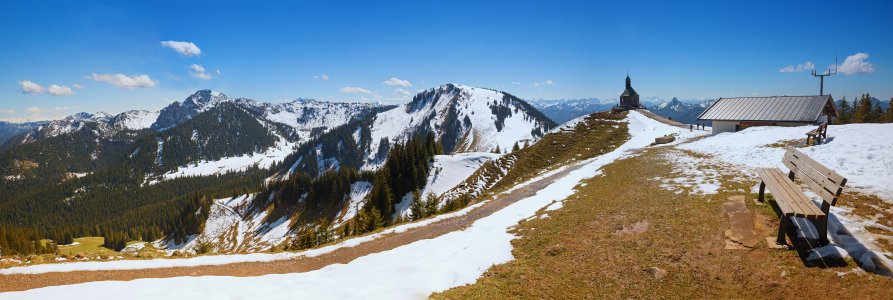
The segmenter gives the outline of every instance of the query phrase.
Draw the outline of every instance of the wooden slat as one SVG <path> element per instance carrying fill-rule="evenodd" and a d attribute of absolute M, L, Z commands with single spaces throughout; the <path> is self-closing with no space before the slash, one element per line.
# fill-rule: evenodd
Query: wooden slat
<path fill-rule="evenodd" d="M 796 158 L 792 153 L 789 152 L 785 154 L 785 158 L 783 161 L 790 169 L 793 164 L 801 173 L 809 177 L 800 179 L 806 181 L 808 180 L 813 181 L 822 187 L 818 191 L 814 186 L 813 188 L 818 193 L 823 190 L 827 193 L 827 197 L 823 194 L 823 198 L 830 201 L 830 199 L 838 196 L 842 193 L 842 188 L 832 181 L 814 169 L 806 165 L 806 163 Z M 801 176 L 799 173 L 797 176 Z"/>
<path fill-rule="evenodd" d="M 807 217 L 806 211 L 812 212 L 802 206 L 796 201 L 795 195 L 791 193 L 791 190 L 786 188 L 788 179 L 783 174 L 781 170 L 777 169 L 772 169 L 767 173 L 772 177 L 774 184 L 773 195 L 781 194 L 782 201 L 786 202 L 789 207 L 796 217 L 805 218 Z"/>
<path fill-rule="evenodd" d="M 802 161 L 839 186 L 844 187 L 846 183 L 847 179 L 832 170 L 817 162 L 811 158 L 807 156 L 792 146 L 788 145 L 787 147 L 787 151 L 792 152 L 795 157 Z"/>
<path fill-rule="evenodd" d="M 770 168 L 758 168 L 757 170 L 758 174 L 766 185 L 767 188 L 773 195 L 779 208 L 785 216 L 796 216 L 793 210 L 787 203 L 783 198 L 787 197 L 789 196 L 781 194 L 785 191 L 780 188 L 778 183 Z"/>
<path fill-rule="evenodd" d="M 837 198 L 817 183 L 807 176 L 803 174 L 803 171 L 799 168 L 792 162 L 786 159 L 783 160 L 785 165 L 793 171 L 797 177 L 801 178 L 804 183 L 824 200 L 833 206 L 835 203 Z"/>
<path fill-rule="evenodd" d="M 825 217 L 824 213 L 817 207 L 812 202 L 801 190 L 801 189 L 788 179 L 784 172 L 778 169 L 774 169 L 772 173 L 779 182 L 779 187 L 783 189 L 787 193 L 789 198 L 784 200 L 790 200 L 789 205 L 794 209 L 797 217 L 812 219 L 817 219 Z"/>

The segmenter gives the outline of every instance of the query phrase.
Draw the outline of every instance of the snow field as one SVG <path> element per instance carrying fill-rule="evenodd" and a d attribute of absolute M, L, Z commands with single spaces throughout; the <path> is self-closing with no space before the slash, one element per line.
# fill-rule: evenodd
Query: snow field
<path fill-rule="evenodd" d="M 426 186 L 420 191 L 422 200 L 426 199 L 427 195 L 432 193 L 441 196 L 447 191 L 460 184 L 488 161 L 497 159 L 502 155 L 482 152 L 474 152 L 472 153 L 464 153 L 449 155 L 438 155 L 434 157 L 435 160 L 429 173 Z M 402 198 L 401 202 L 396 205 L 396 211 L 394 217 L 401 214 L 405 217 L 411 216 L 409 209 L 409 205 L 412 199 L 412 194 L 409 193 Z M 441 206 L 445 204 L 443 200 Z"/>
<path fill-rule="evenodd" d="M 168 180 L 181 177 L 196 176 L 205 176 L 224 173 L 232 171 L 237 171 L 245 169 L 257 164 L 259 168 L 269 168 L 273 163 L 281 161 L 293 151 L 293 147 L 298 143 L 292 143 L 281 137 L 275 146 L 269 148 L 264 152 L 258 152 L 251 155 L 247 155 L 228 157 L 224 157 L 217 161 L 202 161 L 195 163 L 191 163 L 185 166 L 181 166 L 176 170 L 166 173 L 162 176 L 163 180 Z M 159 148 L 163 142 L 159 139 Z M 157 181 L 153 181 L 149 184 L 157 183 Z"/>
<path fill-rule="evenodd" d="M 332 228 L 340 226 L 345 222 L 353 218 L 361 207 L 359 204 L 362 203 L 364 198 L 371 192 L 372 186 L 372 182 L 360 181 L 351 184 L 351 190 L 349 196 L 348 207 L 346 212 L 342 217 L 340 210 L 332 223 Z"/>
<path fill-rule="evenodd" d="M 893 124 L 851 124 L 847 125 L 828 125 L 828 140 L 824 144 L 797 149 L 848 179 L 845 189 L 876 195 L 886 201 L 893 201 L 893 156 Z M 698 152 L 710 154 L 717 158 L 749 168 L 772 167 L 788 170 L 781 162 L 786 149 L 778 147 L 765 147 L 779 142 L 804 139 L 806 134 L 813 126 L 797 127 L 752 127 L 736 133 L 721 133 L 678 147 Z M 860 262 L 866 270 L 883 273 L 893 269 L 892 254 L 881 250 L 873 241 L 879 236 L 867 233 L 866 226 L 893 232 L 890 228 L 876 223 L 876 221 L 851 214 L 852 209 L 845 207 L 830 207 L 828 237 L 832 244 L 812 250 L 808 259 L 817 259 L 821 257 L 850 257 Z M 799 218 L 793 218 L 795 225 L 801 230 L 797 232 L 801 237 L 818 238 L 816 231 L 810 222 Z M 800 189 L 818 205 L 822 199 L 804 185 Z M 747 170 L 746 174 L 759 181 L 754 172 Z M 751 192 L 757 192 L 755 186 Z"/>

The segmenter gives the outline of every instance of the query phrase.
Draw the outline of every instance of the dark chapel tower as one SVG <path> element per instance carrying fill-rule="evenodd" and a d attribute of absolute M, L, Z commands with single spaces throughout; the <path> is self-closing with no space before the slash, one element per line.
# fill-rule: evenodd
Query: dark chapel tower
<path fill-rule="evenodd" d="M 626 88 L 620 97 L 620 109 L 627 109 L 640 108 L 639 96 L 631 86 L 631 81 L 628 75 L 626 81 Z"/>

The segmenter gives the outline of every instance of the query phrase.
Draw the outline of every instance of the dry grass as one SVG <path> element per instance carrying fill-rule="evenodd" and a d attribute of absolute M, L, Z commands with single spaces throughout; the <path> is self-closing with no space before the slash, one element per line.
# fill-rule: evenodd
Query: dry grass
<path fill-rule="evenodd" d="M 548 212 L 549 218 L 537 218 L 519 224 L 511 231 L 522 236 L 513 241 L 515 261 L 491 267 L 474 285 L 458 287 L 431 296 L 437 299 L 546 299 L 713 298 L 888 298 L 893 284 L 889 278 L 872 275 L 836 275 L 857 267 L 851 260 L 841 260 L 820 264 L 802 261 L 803 251 L 767 249 L 764 240 L 754 250 L 724 250 L 724 231 L 730 227 L 728 217 L 721 211 L 722 203 L 739 189 L 748 190 L 755 183 L 744 180 L 735 181 L 724 178 L 718 194 L 706 196 L 684 193 L 677 194 L 659 186 L 660 182 L 645 178 L 669 177 L 673 167 L 658 154 L 667 148 L 648 149 L 641 155 L 616 162 L 603 168 L 604 175 L 585 181 L 586 185 L 577 187 L 578 192 L 569 198 L 562 209 Z M 748 209 L 756 212 L 755 229 L 760 236 L 767 236 L 778 227 L 778 218 L 771 205 L 758 206 L 748 199 Z M 657 281 L 647 270 L 652 267 L 664 269 L 669 275 L 662 281 Z"/>

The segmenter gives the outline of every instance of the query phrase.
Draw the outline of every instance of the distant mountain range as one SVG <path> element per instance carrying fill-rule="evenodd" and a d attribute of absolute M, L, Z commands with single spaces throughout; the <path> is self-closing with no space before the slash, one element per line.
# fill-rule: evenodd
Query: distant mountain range
<path fill-rule="evenodd" d="M 561 124 L 577 117 L 590 113 L 609 110 L 620 102 L 618 99 L 608 99 L 587 98 L 583 99 L 561 99 L 557 100 L 535 99 L 529 100 L 530 104 L 542 112 L 548 117 L 557 123 Z M 644 104 L 648 110 L 684 123 L 694 123 L 698 115 L 711 105 L 715 100 L 692 99 L 686 100 L 680 100 L 675 97 L 669 101 L 656 97 L 640 98 L 640 102 Z"/>
<path fill-rule="evenodd" d="M 698 103 L 685 103 L 674 97 L 671 101 L 662 103 L 654 106 L 648 107 L 648 110 L 654 113 L 674 120 L 678 122 L 687 124 L 704 123 L 710 125 L 711 122 L 698 122 L 696 118 L 715 102 L 715 100 L 708 100 Z"/>
<path fill-rule="evenodd" d="M 41 125 L 48 123 L 49 121 L 28 122 L 20 123 L 14 123 L 10 122 L 0 121 L 0 146 L 10 138 L 14 136 L 33 129 Z"/>

